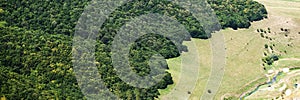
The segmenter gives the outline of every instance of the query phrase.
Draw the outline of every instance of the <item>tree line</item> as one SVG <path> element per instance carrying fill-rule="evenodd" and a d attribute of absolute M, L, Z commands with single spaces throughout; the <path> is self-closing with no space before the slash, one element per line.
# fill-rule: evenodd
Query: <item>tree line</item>
<path fill-rule="evenodd" d="M 5 24 L 0 24 L 1 41 L 0 48 L 0 72 L 1 70 L 0 79 L 1 87 L 0 96 L 4 96 L 9 99 L 85 99 L 78 86 L 72 67 L 72 38 L 74 34 L 76 22 L 90 0 L 68 0 L 64 1 L 56 0 L 55 1 L 49 0 L 44 1 L 34 0 L 0 0 L 0 20 Z M 205 33 L 202 26 L 192 14 L 181 7 L 167 0 L 134 0 L 122 6 L 112 13 L 109 18 L 100 28 L 95 51 L 96 61 L 100 63 L 97 66 L 102 79 L 111 92 L 123 99 L 152 99 L 157 98 L 160 94 L 157 89 L 163 89 L 173 83 L 171 74 L 166 71 L 162 80 L 156 85 L 149 88 L 137 88 L 129 85 L 122 81 L 117 75 L 111 61 L 111 49 L 112 42 L 119 28 L 131 19 L 149 13 L 154 13 L 165 14 L 168 16 L 172 16 L 182 24 L 191 34 L 193 38 L 207 39 L 211 37 L 210 33 Z M 250 26 L 250 22 L 265 18 L 267 13 L 263 5 L 251 0 L 245 0 L 241 1 L 237 0 L 208 0 L 208 2 L 214 10 L 223 28 L 246 28 Z M 149 74 L 150 70 L 148 62 L 152 55 L 156 54 L 160 54 L 166 59 L 180 56 L 180 52 L 187 48 L 182 45 L 178 48 L 167 38 L 160 35 L 152 34 L 148 34 L 137 40 L 135 44 L 131 47 L 130 54 L 130 63 L 132 68 L 138 75 L 143 76 Z M 161 66 L 168 69 L 167 65 L 159 63 L 155 66 Z"/>

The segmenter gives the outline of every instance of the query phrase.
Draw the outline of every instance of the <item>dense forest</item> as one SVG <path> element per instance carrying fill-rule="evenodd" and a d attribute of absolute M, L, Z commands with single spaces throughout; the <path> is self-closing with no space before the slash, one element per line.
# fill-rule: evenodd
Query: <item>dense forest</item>
<path fill-rule="evenodd" d="M 44 1 L 38 0 L 0 0 L 0 56 L 0 87 L 0 97 L 4 97 L 8 99 L 85 99 L 77 83 L 72 67 L 72 38 L 74 34 L 76 23 L 84 9 L 90 0 L 68 0 L 64 1 L 56 0 L 48 0 Z M 153 99 L 159 96 L 158 89 L 163 89 L 174 82 L 173 81 L 170 73 L 166 72 L 164 78 L 156 85 L 149 88 L 139 88 L 131 86 L 122 81 L 117 75 L 111 63 L 111 43 L 119 28 L 131 19 L 149 13 L 155 13 L 164 14 L 168 16 L 174 16 L 190 33 L 193 38 L 207 39 L 211 37 L 210 33 L 205 33 L 201 24 L 193 17 L 191 13 L 167 0 L 134 0 L 120 7 L 110 15 L 110 18 L 100 27 L 98 39 L 96 47 L 96 58 L 97 66 L 102 79 L 111 92 L 123 99 Z M 251 0 L 208 0 L 208 2 L 214 10 L 223 28 L 231 28 L 235 29 L 242 28 L 249 28 L 250 22 L 260 20 L 267 17 L 267 12 L 263 5 Z M 149 74 L 149 70 L 148 61 L 152 55 L 160 53 L 166 59 L 180 56 L 180 52 L 186 49 L 186 47 L 178 48 L 167 38 L 159 35 L 149 34 L 142 37 L 131 47 L 130 56 L 130 62 L 135 72 L 142 76 Z M 162 66 L 168 70 L 168 66 L 163 63 L 156 66 Z"/>

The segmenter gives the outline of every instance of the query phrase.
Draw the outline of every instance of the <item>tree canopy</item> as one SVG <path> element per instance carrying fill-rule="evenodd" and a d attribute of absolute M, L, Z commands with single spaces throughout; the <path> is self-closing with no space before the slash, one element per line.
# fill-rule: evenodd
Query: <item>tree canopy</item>
<path fill-rule="evenodd" d="M 85 99 L 77 83 L 72 67 L 72 40 L 77 22 L 86 5 L 91 0 L 48 0 L 44 1 L 38 0 L 0 0 L 0 55 L 0 84 L 1 88 L 0 93 L 0 97 L 4 97 L 10 99 Z M 167 0 L 133 0 L 120 7 L 110 15 L 109 19 L 100 28 L 95 51 L 97 66 L 102 79 L 111 92 L 123 99 L 153 99 L 160 95 L 157 89 L 163 89 L 173 83 L 171 74 L 165 71 L 163 79 L 157 84 L 149 88 L 139 88 L 131 86 L 122 81 L 117 75 L 111 61 L 111 47 L 113 39 L 117 33 L 118 29 L 131 19 L 138 16 L 149 13 L 155 13 L 164 14 L 178 20 L 191 34 L 193 38 L 207 39 L 211 37 L 210 33 L 206 33 L 203 29 L 203 24 L 198 22 L 191 13 Z M 248 28 L 251 21 L 261 20 L 267 16 L 267 12 L 263 5 L 251 0 L 208 0 L 208 2 L 214 10 L 223 28 Z M 166 59 L 180 56 L 181 51 L 187 49 L 183 44 L 178 49 L 168 38 L 155 34 L 147 34 L 136 41 L 136 42 L 130 49 L 130 63 L 134 71 L 141 76 L 149 74 L 150 69 L 148 64 L 149 58 L 155 54 L 160 54 Z M 168 69 L 168 66 L 161 62 L 156 65 Z"/>

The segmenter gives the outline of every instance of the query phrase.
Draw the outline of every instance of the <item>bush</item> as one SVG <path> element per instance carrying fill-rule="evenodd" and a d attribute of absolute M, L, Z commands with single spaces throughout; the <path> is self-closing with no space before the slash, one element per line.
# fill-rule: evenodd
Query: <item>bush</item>
<path fill-rule="evenodd" d="M 272 65 L 274 61 L 278 61 L 279 60 L 279 56 L 274 54 L 273 54 L 269 56 L 268 56 L 264 58 L 263 57 L 263 62 L 264 62 L 269 65 Z"/>
<path fill-rule="evenodd" d="M 264 32 L 264 30 L 262 29 L 260 29 L 260 32 Z"/>
<path fill-rule="evenodd" d="M 260 33 L 260 35 L 263 39 L 264 38 L 264 34 L 262 33 Z"/>
<path fill-rule="evenodd" d="M 269 47 L 268 44 L 266 44 L 263 46 L 267 49 Z"/>

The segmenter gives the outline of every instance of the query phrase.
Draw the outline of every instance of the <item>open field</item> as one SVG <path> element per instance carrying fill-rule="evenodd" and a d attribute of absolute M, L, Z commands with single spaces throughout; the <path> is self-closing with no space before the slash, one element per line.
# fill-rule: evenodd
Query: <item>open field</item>
<path fill-rule="evenodd" d="M 248 29 L 241 29 L 237 30 L 227 29 L 221 31 L 221 33 L 225 35 L 226 51 L 227 58 L 226 63 L 225 74 L 221 85 L 217 94 L 214 99 L 218 100 L 222 97 L 236 96 L 236 97 L 240 96 L 243 92 L 250 91 L 248 90 L 259 84 L 266 81 L 263 68 L 261 59 L 264 57 L 264 44 L 275 44 L 276 51 L 282 51 L 286 50 L 288 52 L 280 57 L 283 58 L 300 58 L 300 46 L 296 44 L 300 44 L 300 35 L 297 33 L 300 32 L 300 3 L 296 0 L 257 0 L 258 2 L 263 3 L 266 7 L 269 13 L 269 18 L 258 22 L 253 22 L 251 27 Z M 205 88 L 210 73 L 211 61 L 211 48 L 209 40 L 205 40 L 193 39 L 198 49 L 200 60 L 201 68 L 200 66 L 199 72 L 198 81 L 195 88 L 191 93 L 190 100 L 198 100 L 204 92 L 206 92 Z M 269 41 L 265 39 L 261 38 L 260 34 L 256 32 L 256 29 L 266 29 L 271 27 L 271 31 L 275 33 L 279 33 L 281 28 L 287 28 L 291 30 L 288 38 L 284 38 L 280 35 L 271 35 L 269 36 L 276 39 L 273 41 Z M 169 71 L 175 76 L 174 80 L 176 84 L 179 71 L 177 67 L 178 63 L 178 58 L 168 60 L 168 64 L 172 67 Z M 297 63 L 289 61 L 280 61 L 279 65 L 286 68 L 285 64 L 296 65 Z M 162 94 L 168 93 L 165 91 L 170 91 L 170 88 L 161 91 Z M 293 43 L 292 47 L 287 46 L 285 45 Z"/>
<path fill-rule="evenodd" d="M 279 60 L 276 65 L 274 63 L 274 67 L 277 68 L 287 68 L 291 67 L 300 66 L 300 59 L 296 60 L 298 59 L 286 59 L 288 58 L 284 59 L 284 58 L 280 60 Z"/>
<path fill-rule="evenodd" d="M 235 94 L 235 96 L 237 96 L 241 93 L 246 91 L 248 91 L 243 89 L 245 88 L 249 88 L 248 85 L 255 83 L 257 82 L 252 80 L 260 79 L 260 78 L 264 77 L 263 66 L 261 66 L 262 61 L 260 60 L 263 56 L 263 52 L 262 51 L 264 50 L 263 46 L 266 41 L 261 38 L 259 34 L 255 32 L 257 28 L 255 24 L 261 24 L 259 22 L 255 22 L 249 29 L 241 29 L 237 31 L 236 30 L 228 29 L 222 31 L 222 32 L 225 36 L 227 52 L 227 63 L 226 65 L 224 78 L 222 84 L 218 93 L 215 98 L 216 99 L 220 99 L 222 95 L 227 94 L 225 93 Z"/>
<path fill-rule="evenodd" d="M 193 40 L 198 48 L 199 55 L 200 59 L 200 64 L 198 80 L 196 84 L 195 88 L 192 93 L 190 99 L 195 100 L 199 100 L 197 99 L 201 98 L 202 94 L 208 91 L 205 91 L 205 90 L 207 83 L 211 70 L 211 64 L 212 60 L 211 56 L 212 52 L 210 42 L 209 40 L 205 40 L 193 39 Z"/>
<path fill-rule="evenodd" d="M 159 90 L 162 95 L 158 98 L 162 99 L 167 100 L 173 99 L 171 100 L 180 100 L 189 97 L 193 91 L 197 82 L 198 73 L 200 74 L 203 72 L 209 72 L 203 68 L 199 61 L 207 62 L 205 58 L 200 56 L 199 55 L 197 51 L 197 44 L 195 44 L 195 40 L 194 39 L 191 41 L 185 41 L 183 44 L 187 46 L 188 46 L 189 51 L 187 52 L 181 53 L 183 54 L 179 57 L 171 59 L 168 59 L 167 62 L 169 64 L 169 68 L 171 68 L 167 71 L 170 72 L 172 75 L 173 80 L 175 84 L 169 86 L 165 89 L 161 90 Z M 199 58 L 199 59 L 197 58 L 198 56 Z"/>
<path fill-rule="evenodd" d="M 259 34 L 255 32 L 256 28 L 251 27 L 251 29 L 242 29 L 238 31 L 232 30 L 233 29 L 228 29 L 221 31 L 224 34 L 225 38 L 227 53 L 226 52 L 227 58 L 227 62 L 225 70 L 225 73 L 222 84 L 219 90 L 220 90 L 217 94 L 215 99 L 220 98 L 223 94 L 228 93 L 238 94 L 243 92 L 243 88 L 247 88 L 247 84 L 252 86 L 251 83 L 254 84 L 250 81 L 257 79 L 263 78 L 263 72 L 261 64 L 262 63 L 260 59 L 263 57 L 263 45 L 265 41 L 261 39 Z M 198 100 L 204 92 L 208 92 L 205 89 L 210 73 L 211 64 L 212 58 L 211 54 L 212 52 L 209 40 L 205 40 L 193 39 L 193 40 L 198 48 L 199 55 L 200 59 L 200 67 L 199 72 L 198 81 L 195 88 L 191 93 L 190 100 Z M 170 64 L 170 73 L 174 74 L 175 78 L 173 78 L 176 84 L 177 79 L 176 77 L 180 71 L 178 71 L 178 62 L 176 62 L 178 58 L 168 60 L 168 64 Z M 160 92 L 163 94 L 171 89 L 168 88 Z M 261 44 L 258 51 L 257 45 Z M 196 77 L 190 77 L 193 78 L 198 78 Z M 261 80 L 264 81 L 266 80 Z M 172 87 L 174 86 L 169 86 Z"/>
<path fill-rule="evenodd" d="M 175 57 L 177 58 L 168 59 L 167 62 L 170 69 L 168 71 L 169 73 L 173 73 L 171 75 L 175 84 L 169 85 L 166 89 L 160 90 L 158 91 L 162 94 L 160 95 L 165 95 L 169 93 L 171 91 L 172 91 L 175 86 L 176 83 L 178 83 L 180 72 L 181 68 L 180 70 L 181 62 L 181 57 Z"/>
<path fill-rule="evenodd" d="M 264 51 L 262 46 L 265 44 L 275 43 L 277 51 L 282 51 L 286 50 L 288 52 L 280 57 L 283 58 L 290 58 L 292 57 L 299 58 L 300 54 L 299 53 L 300 49 L 298 45 L 300 41 L 300 37 L 298 33 L 300 28 L 300 16 L 299 18 L 300 12 L 300 3 L 291 2 L 279 0 L 256 0 L 265 5 L 269 13 L 269 18 L 265 20 L 257 22 L 254 22 L 250 28 L 246 30 L 242 30 L 234 31 L 227 29 L 224 33 L 227 39 L 233 37 L 233 40 L 238 38 L 235 36 L 243 35 L 249 39 L 245 39 L 241 37 L 237 37 L 241 40 L 231 42 L 227 42 L 228 52 L 227 50 L 228 57 L 226 69 L 227 70 L 235 69 L 231 65 L 235 65 L 241 62 L 245 63 L 239 66 L 235 66 L 235 68 L 240 70 L 231 71 L 225 74 L 222 87 L 220 91 L 219 90 L 220 95 L 226 93 L 241 93 L 246 91 L 238 90 L 239 84 L 246 84 L 242 82 L 238 82 L 235 80 L 241 80 L 248 81 L 245 79 L 256 79 L 253 77 L 264 77 L 260 59 L 263 57 L 261 53 Z M 265 29 L 270 28 L 272 32 L 280 32 L 280 28 L 290 29 L 291 31 L 288 37 L 286 37 L 277 34 L 272 36 L 275 38 L 273 41 L 264 40 L 253 31 L 256 29 L 261 29 Z M 254 38 L 253 42 L 246 46 L 238 47 L 242 45 L 240 44 L 246 43 L 243 41 L 251 41 L 251 38 Z M 295 66 L 295 63 L 289 62 L 280 62 L 281 66 L 288 63 Z M 235 57 L 234 53 L 237 53 L 237 55 L 244 55 L 239 57 Z M 248 51 L 238 49 L 243 48 L 249 49 Z M 242 67 L 243 68 L 248 68 L 247 71 L 243 71 Z M 237 75 L 242 77 L 234 77 L 234 74 L 239 74 Z M 294 45 L 290 47 L 286 44 L 291 44 Z M 230 49 L 231 45 L 234 50 Z M 255 35 L 248 36 L 253 33 Z M 218 99 L 218 94 L 215 99 Z M 236 32 L 238 34 L 231 34 Z M 233 83 L 236 85 L 229 85 Z M 240 45 L 235 45 L 239 43 Z M 247 74 L 252 74 L 252 76 Z"/>

